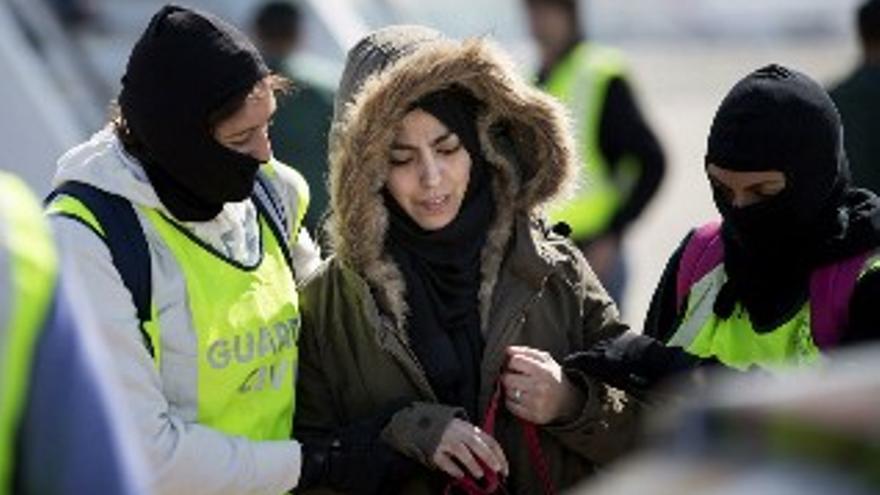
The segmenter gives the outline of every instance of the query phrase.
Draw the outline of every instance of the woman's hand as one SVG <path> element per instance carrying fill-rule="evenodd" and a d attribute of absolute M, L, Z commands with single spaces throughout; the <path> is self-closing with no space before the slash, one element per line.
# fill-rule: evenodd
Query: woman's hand
<path fill-rule="evenodd" d="M 537 424 L 546 424 L 575 413 L 583 401 L 583 394 L 569 382 L 559 365 L 549 353 L 528 347 L 520 346 L 510 346 L 507 350 L 509 357 L 508 366 L 502 377 L 502 383 L 505 388 L 506 406 L 514 415 Z"/>
<path fill-rule="evenodd" d="M 465 421 L 456 418 L 451 421 L 442 434 L 441 439 L 433 455 L 432 460 L 436 466 L 454 478 L 460 478 L 464 476 L 461 466 L 465 467 L 473 477 L 478 479 L 484 476 L 484 466 L 506 476 L 509 471 L 508 463 L 502 449 L 495 439 L 477 427 Z"/>

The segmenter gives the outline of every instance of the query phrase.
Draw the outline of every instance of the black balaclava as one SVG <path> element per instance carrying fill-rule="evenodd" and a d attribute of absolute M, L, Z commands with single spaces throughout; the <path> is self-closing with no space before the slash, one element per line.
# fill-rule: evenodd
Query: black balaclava
<path fill-rule="evenodd" d="M 175 6 L 166 6 L 155 14 L 130 55 L 119 98 L 122 115 L 143 149 L 136 153 L 162 203 L 177 219 L 185 221 L 206 221 L 216 217 L 225 202 L 241 201 L 251 194 L 260 160 L 225 147 L 214 139 L 208 121 L 209 115 L 232 99 L 245 93 L 269 73 L 258 52 L 242 33 L 214 16 Z"/>
<path fill-rule="evenodd" d="M 754 205 L 735 207 L 714 187 L 713 194 L 716 205 L 724 219 L 722 233 L 725 250 L 725 267 L 729 278 L 716 301 L 715 311 L 719 316 L 729 317 L 737 300 L 745 305 L 756 331 L 770 330 L 787 321 L 804 303 L 808 294 L 809 275 L 816 266 L 851 255 L 878 245 L 877 198 L 868 192 L 850 188 L 848 167 L 843 147 L 843 130 L 836 108 L 823 88 L 804 74 L 778 65 L 769 65 L 752 73 L 737 83 L 722 102 L 714 118 L 708 140 L 706 163 L 734 171 L 780 171 L 785 175 L 786 186 L 779 194 Z"/>
<path fill-rule="evenodd" d="M 458 215 L 445 227 L 429 232 L 418 226 L 385 190 L 384 197 L 389 213 L 388 249 L 403 274 L 407 289 L 406 298 L 409 309 L 407 329 L 411 344 L 439 400 L 444 403 L 462 406 L 475 419 L 480 382 L 480 364 L 484 345 L 481 332 L 478 297 L 480 282 L 480 257 L 494 213 L 489 166 L 483 157 L 476 128 L 476 118 L 479 102 L 464 90 L 448 89 L 432 93 L 420 99 L 414 106 L 431 114 L 458 136 L 472 161 L 469 183 Z"/>

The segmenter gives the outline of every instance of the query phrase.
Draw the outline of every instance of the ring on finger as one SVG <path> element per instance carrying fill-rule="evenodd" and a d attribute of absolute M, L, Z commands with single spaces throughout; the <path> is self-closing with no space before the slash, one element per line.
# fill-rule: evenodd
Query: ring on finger
<path fill-rule="evenodd" d="M 522 389 L 516 388 L 518 389 L 514 389 L 512 397 L 513 401 L 518 403 L 521 401 L 523 393 Z"/>

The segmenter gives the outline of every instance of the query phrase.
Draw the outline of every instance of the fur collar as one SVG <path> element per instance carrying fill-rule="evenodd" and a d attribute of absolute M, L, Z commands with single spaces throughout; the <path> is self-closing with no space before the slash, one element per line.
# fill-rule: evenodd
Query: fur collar
<path fill-rule="evenodd" d="M 365 81 L 352 102 L 343 109 L 331 132 L 329 161 L 332 216 L 327 227 L 333 251 L 337 259 L 365 278 L 382 306 L 402 329 L 407 314 L 403 276 L 384 248 L 388 219 L 380 192 L 388 173 L 388 152 L 396 132 L 395 123 L 401 122 L 411 104 L 424 95 L 454 84 L 467 88 L 487 107 L 478 120 L 479 135 L 486 159 L 493 168 L 493 191 L 496 203 L 496 218 L 490 230 L 482 255 L 480 302 L 482 321 L 486 324 L 492 294 L 516 216 L 540 216 L 544 205 L 558 196 L 568 194 L 574 181 L 576 166 L 575 148 L 568 121 L 562 108 L 556 100 L 523 81 L 506 57 L 485 39 L 473 39 L 462 42 L 439 39 L 426 44 Z"/>

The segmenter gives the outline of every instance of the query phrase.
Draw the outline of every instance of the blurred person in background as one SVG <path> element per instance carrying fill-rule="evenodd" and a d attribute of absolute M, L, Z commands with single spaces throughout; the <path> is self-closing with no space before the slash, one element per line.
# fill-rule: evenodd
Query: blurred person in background
<path fill-rule="evenodd" d="M 538 44 L 540 56 L 540 69 L 537 79 L 538 85 L 564 102 L 572 116 L 579 154 L 582 160 L 578 187 L 573 197 L 559 204 L 550 215 L 552 220 L 565 222 L 570 230 L 569 236 L 584 252 L 592 268 L 620 307 L 626 280 L 623 239 L 627 228 L 637 219 L 658 189 L 664 174 L 665 160 L 661 147 L 640 111 L 621 56 L 617 52 L 587 40 L 580 18 L 580 6 L 578 0 L 525 0 L 531 34 Z"/>
<path fill-rule="evenodd" d="M 574 143 L 562 109 L 554 99 L 526 83 L 487 40 L 456 41 L 421 26 L 393 26 L 370 33 L 350 50 L 336 101 L 330 144 L 331 230 L 334 254 L 301 291 L 303 327 L 295 430 L 304 438 L 355 423 L 366 425 L 354 440 L 387 464 L 373 471 L 370 480 L 351 479 L 357 493 L 379 486 L 382 493 L 441 493 L 452 478 L 458 487 L 478 483 L 519 494 L 548 493 L 549 486 L 564 490 L 625 450 L 632 432 L 632 409 L 625 396 L 588 378 L 582 393 L 566 380 L 555 359 L 626 330 L 614 305 L 574 244 L 551 231 L 542 216 L 542 207 L 572 183 L 578 165 L 573 154 Z"/>
<path fill-rule="evenodd" d="M 319 223 L 328 206 L 328 196 L 326 183 L 327 163 L 327 138 L 333 110 L 333 95 L 331 91 L 309 80 L 306 75 L 295 72 L 289 62 L 298 50 L 302 40 L 303 32 L 301 7 L 295 1 L 270 1 L 257 8 L 253 23 L 256 44 L 270 70 L 294 81 L 291 92 L 278 96 L 278 105 L 269 134 L 274 154 L 279 160 L 296 168 L 305 178 L 309 185 L 310 194 L 309 209 L 304 219 L 304 225 L 315 237 L 320 238 Z"/>
<path fill-rule="evenodd" d="M 880 134 L 880 0 L 869 0 L 861 5 L 857 14 L 857 27 L 862 50 L 862 61 L 848 77 L 834 86 L 830 93 L 840 112 L 846 135 L 845 146 L 850 163 L 854 185 L 867 188 L 876 193 L 880 193 L 880 139 L 876 139 Z"/>
<path fill-rule="evenodd" d="M 53 8 L 59 19 L 65 27 L 76 30 L 77 29 L 88 27 L 93 24 L 97 19 L 95 0 L 49 0 L 48 5 Z"/>
<path fill-rule="evenodd" d="M 83 286 L 76 284 L 72 272 L 61 273 L 59 259 L 50 230 L 38 202 L 21 180 L 0 171 L 0 493 L 39 494 L 95 493 L 132 494 L 143 493 L 143 465 L 129 421 L 117 400 L 121 391 L 109 367 L 109 358 L 92 326 L 94 322 L 81 296 Z"/>
<path fill-rule="evenodd" d="M 61 157 L 53 184 L 55 190 L 47 208 L 65 259 L 88 283 L 83 293 L 95 309 L 99 331 L 110 344 L 114 373 L 124 385 L 124 403 L 133 416 L 150 465 L 150 482 L 157 492 L 180 494 L 283 493 L 328 473 L 326 447 L 306 448 L 292 438 L 299 327 L 297 280 L 307 276 L 318 262 L 318 253 L 301 223 L 307 207 L 308 186 L 294 169 L 274 160 L 267 130 L 276 105 L 274 94 L 285 86 L 283 79 L 271 73 L 250 41 L 240 32 L 215 16 L 175 6 L 164 6 L 153 17 L 131 51 L 118 100 L 119 112 L 109 125 Z"/>

